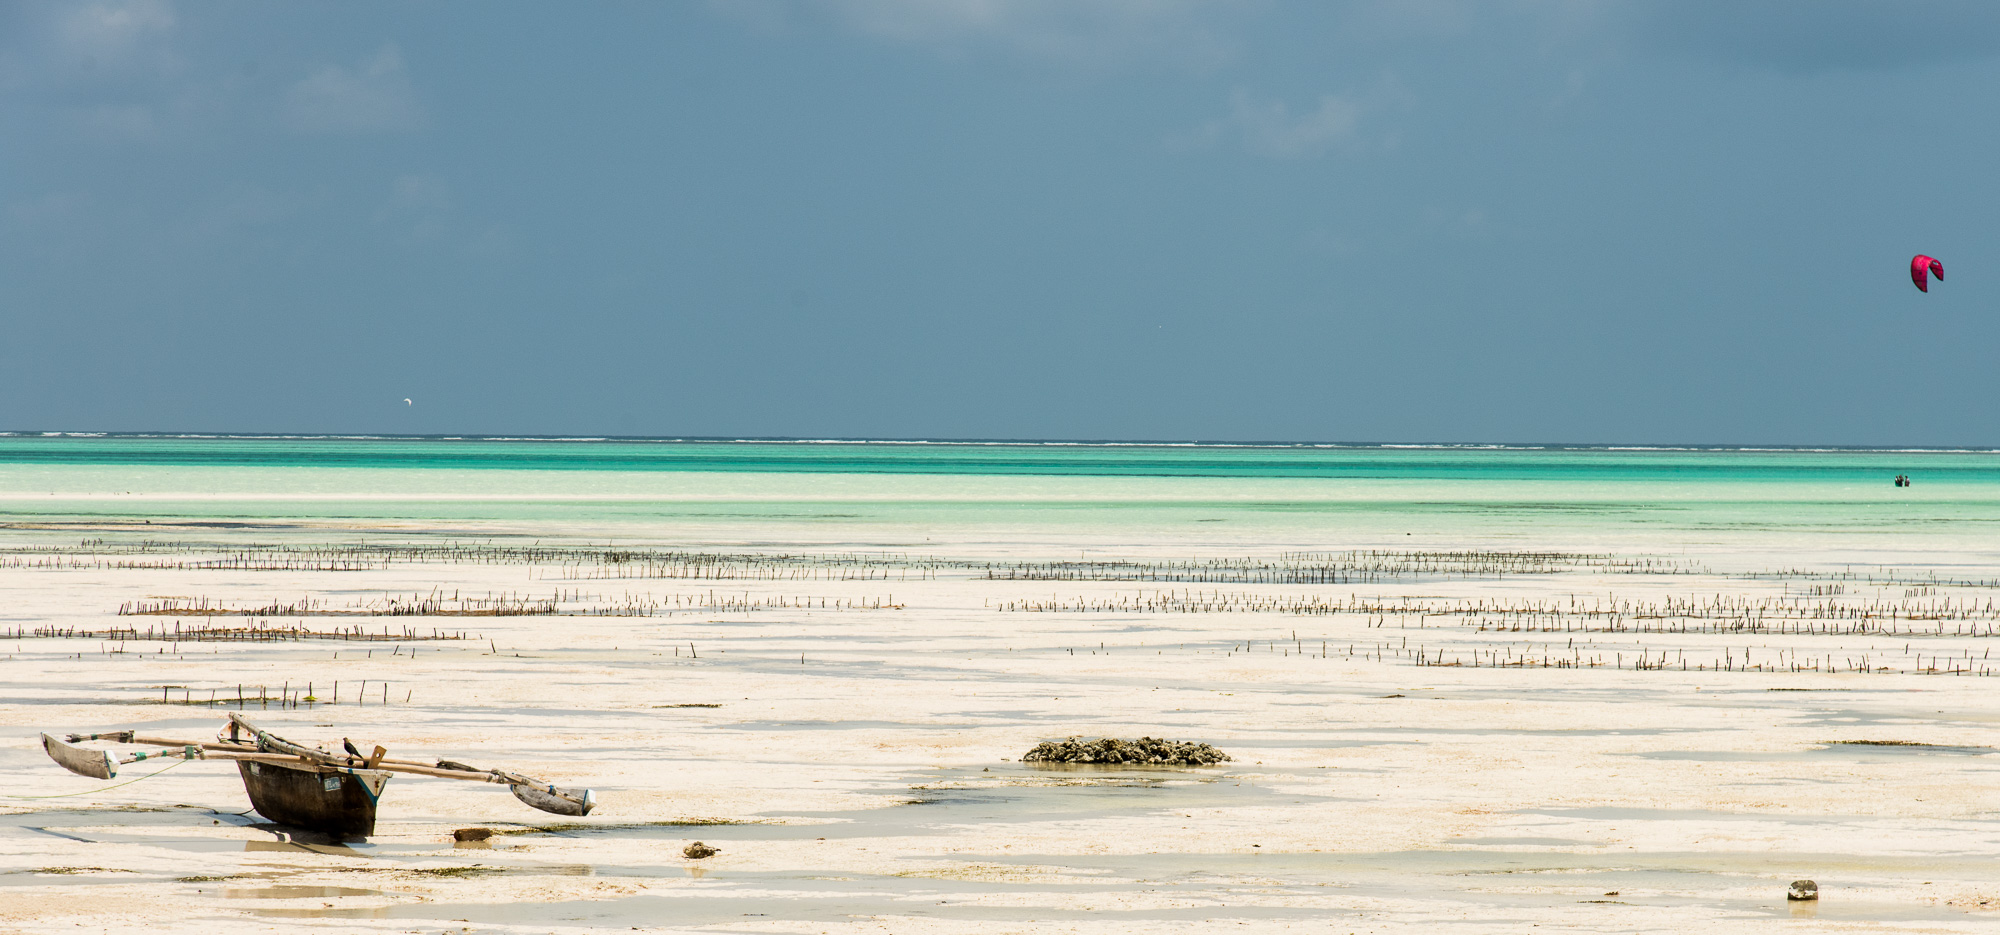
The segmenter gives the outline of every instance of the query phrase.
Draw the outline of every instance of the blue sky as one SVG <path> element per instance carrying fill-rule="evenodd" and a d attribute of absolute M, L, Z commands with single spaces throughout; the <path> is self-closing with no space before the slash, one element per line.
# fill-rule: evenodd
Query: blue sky
<path fill-rule="evenodd" d="M 675 3 L 0 3 L 0 429 L 1142 439 L 1999 445 L 2000 243 L 1996 238 L 2000 5 L 1987 3 L 1181 2 L 1174 0 L 727 0 Z M 1949 278 L 1924 296 L 1906 278 L 1914 252 L 1941 257 Z"/>

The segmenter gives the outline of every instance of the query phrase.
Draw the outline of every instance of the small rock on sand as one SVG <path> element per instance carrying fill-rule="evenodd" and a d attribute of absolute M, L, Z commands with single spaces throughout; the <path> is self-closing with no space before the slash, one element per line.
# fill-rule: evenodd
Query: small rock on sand
<path fill-rule="evenodd" d="M 453 831 L 453 837 L 455 841 L 468 842 L 485 841 L 492 837 L 494 833 L 491 828 L 476 827 L 457 829 Z"/>
<path fill-rule="evenodd" d="M 1795 901 L 1816 900 L 1818 896 L 1818 888 L 1816 882 L 1812 880 L 1796 880 L 1791 883 L 1787 892 L 1787 899 Z"/>
<path fill-rule="evenodd" d="M 684 856 L 690 859 L 704 859 L 713 856 L 718 853 L 718 849 L 697 841 L 684 848 L 683 852 Z"/>

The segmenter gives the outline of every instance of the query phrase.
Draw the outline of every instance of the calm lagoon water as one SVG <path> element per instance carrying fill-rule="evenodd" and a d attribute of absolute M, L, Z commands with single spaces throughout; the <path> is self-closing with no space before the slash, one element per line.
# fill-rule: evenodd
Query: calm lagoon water
<path fill-rule="evenodd" d="M 1012 551 L 1034 544 L 1176 551 L 1438 547 L 1581 549 L 1846 561 L 1985 562 L 2000 539 L 2000 453 L 1983 451 L 1534 448 L 373 438 L 68 436 L 0 435 L 0 523 L 65 528 L 116 523 L 239 522 L 328 529 L 393 528 L 419 533 L 605 537 L 681 543 L 912 549 L 977 546 Z M 1894 487 L 1896 474 L 1909 474 L 1913 487 Z"/>

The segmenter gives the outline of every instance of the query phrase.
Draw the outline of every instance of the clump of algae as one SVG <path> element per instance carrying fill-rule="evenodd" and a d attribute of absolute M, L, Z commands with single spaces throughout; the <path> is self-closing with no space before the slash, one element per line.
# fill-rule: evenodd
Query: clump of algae
<path fill-rule="evenodd" d="M 1022 762 L 1101 764 L 1204 766 L 1230 761 L 1230 756 L 1205 743 L 1175 741 L 1146 737 L 1133 741 L 1111 738 L 1088 740 L 1072 737 L 1062 741 L 1045 741 L 1023 756 Z"/>

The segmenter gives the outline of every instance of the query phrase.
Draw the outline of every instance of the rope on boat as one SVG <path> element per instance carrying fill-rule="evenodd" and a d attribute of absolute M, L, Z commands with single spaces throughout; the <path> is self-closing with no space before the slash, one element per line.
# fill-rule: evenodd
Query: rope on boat
<path fill-rule="evenodd" d="M 109 786 L 58 795 L 32 796 L 5 795 L 0 798 L 15 799 L 47 799 L 94 794 L 129 785 L 152 778 L 186 763 L 187 759 L 178 759 L 162 769 L 148 775 Z"/>

